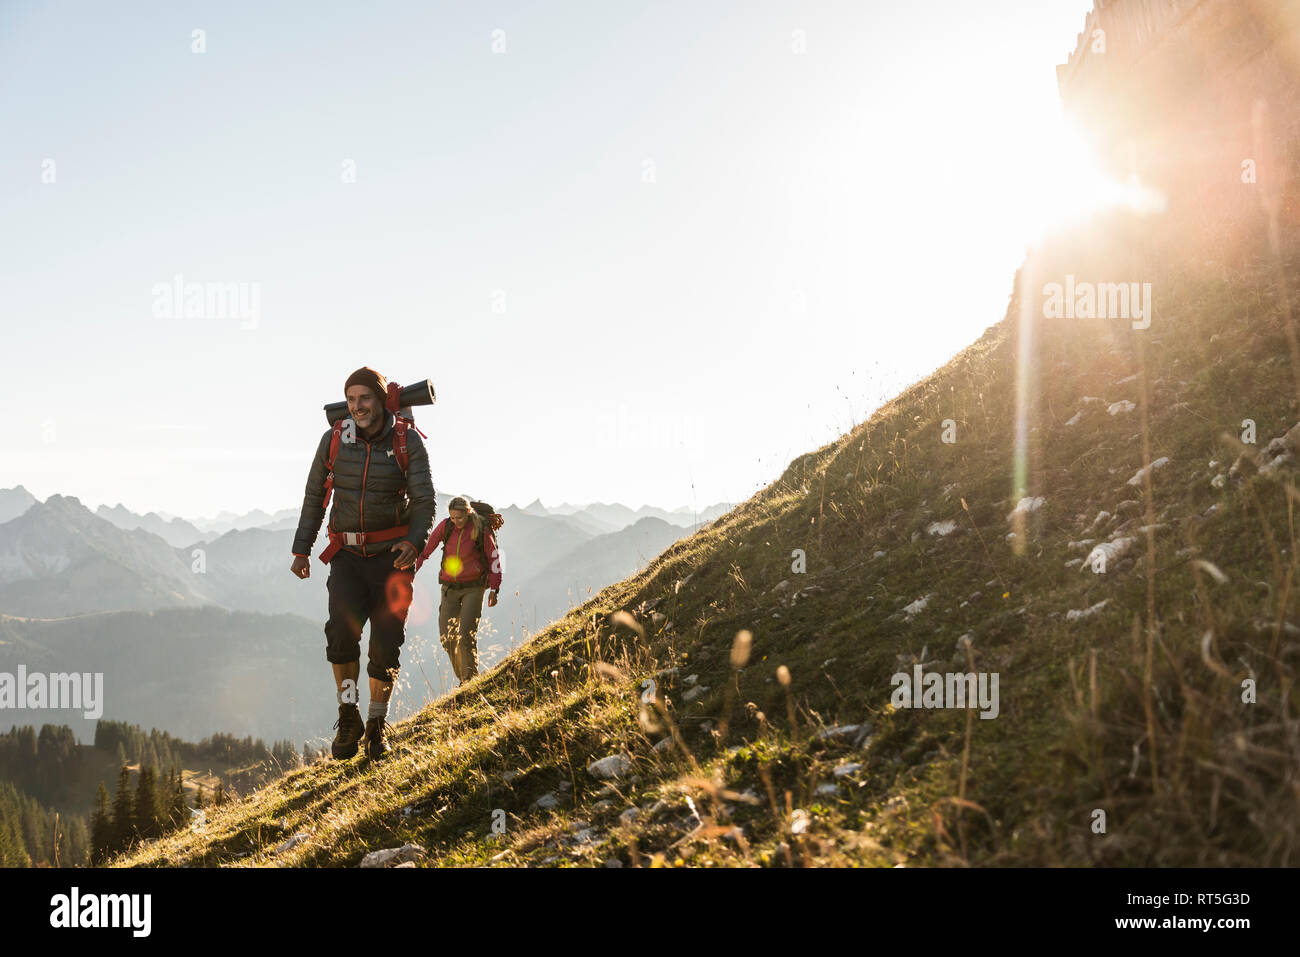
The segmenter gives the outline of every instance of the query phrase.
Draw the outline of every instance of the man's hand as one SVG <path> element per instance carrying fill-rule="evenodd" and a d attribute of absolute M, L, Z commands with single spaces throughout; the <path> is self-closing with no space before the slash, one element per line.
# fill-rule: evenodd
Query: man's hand
<path fill-rule="evenodd" d="M 498 603 L 498 593 L 494 590 L 489 592 L 488 599 L 488 606 L 493 607 Z"/>
<path fill-rule="evenodd" d="M 305 579 L 310 577 L 310 558 L 307 556 L 295 556 L 291 568 L 291 570 L 295 576 L 301 579 Z"/>
<path fill-rule="evenodd" d="M 392 546 L 390 550 L 398 553 L 394 560 L 394 567 L 403 570 L 413 566 L 417 557 L 417 552 L 413 545 L 406 541 L 399 541 L 396 545 Z"/>

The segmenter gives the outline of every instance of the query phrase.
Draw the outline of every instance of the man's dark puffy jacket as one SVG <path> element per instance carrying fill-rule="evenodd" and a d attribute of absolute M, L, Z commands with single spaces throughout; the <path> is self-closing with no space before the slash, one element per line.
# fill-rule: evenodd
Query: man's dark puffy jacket
<path fill-rule="evenodd" d="M 335 463 L 329 525 L 337 532 L 377 531 L 409 523 L 410 529 L 405 538 L 345 547 L 356 554 L 372 555 L 389 550 L 401 540 L 409 541 L 419 555 L 425 545 L 435 517 L 436 501 L 427 452 L 420 436 L 412 427 L 407 429 L 408 474 L 404 476 L 393 453 L 394 415 L 385 411 L 385 426 L 377 438 L 366 442 L 358 428 L 354 442 L 341 441 Z M 327 460 L 333 430 L 326 430 L 319 443 L 307 480 L 299 522 L 292 550 L 295 555 L 310 555 L 324 517 L 325 480 L 328 474 Z"/>

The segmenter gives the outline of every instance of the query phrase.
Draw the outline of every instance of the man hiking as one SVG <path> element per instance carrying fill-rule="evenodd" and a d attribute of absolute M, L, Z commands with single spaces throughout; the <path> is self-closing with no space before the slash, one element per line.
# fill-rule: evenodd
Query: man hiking
<path fill-rule="evenodd" d="M 310 554 L 322 521 L 328 496 L 334 495 L 328 526 L 330 544 L 319 557 L 329 564 L 326 658 L 332 665 L 340 710 L 331 752 L 335 758 L 352 758 L 362 741 L 371 760 L 385 755 L 384 730 L 393 683 L 399 673 L 399 650 L 413 593 L 412 584 L 416 560 L 426 543 L 437 507 L 427 453 L 416 429 L 398 428 L 394 414 L 385 407 L 388 388 L 385 377 L 366 366 L 349 375 L 344 388 L 351 422 L 342 421 L 341 441 L 334 443 L 335 429 L 327 430 L 319 442 L 308 477 L 293 549 L 292 572 L 302 580 L 310 576 Z M 370 625 L 367 671 L 370 695 L 368 719 L 363 725 L 357 704 L 361 630 L 368 618 Z M 405 474 L 400 463 L 401 435 L 405 439 L 407 466 Z M 332 447 L 336 450 L 332 468 L 329 460 Z"/>
<path fill-rule="evenodd" d="M 442 543 L 444 552 L 439 574 L 442 595 L 439 613 L 439 630 L 442 644 L 449 657 L 456 677 L 462 686 L 478 673 L 476 634 L 486 588 L 490 588 L 488 607 L 496 606 L 502 578 L 501 557 L 493 532 L 481 514 L 464 497 L 456 497 L 448 504 L 448 516 L 432 532 L 420 557 L 420 564 Z"/>

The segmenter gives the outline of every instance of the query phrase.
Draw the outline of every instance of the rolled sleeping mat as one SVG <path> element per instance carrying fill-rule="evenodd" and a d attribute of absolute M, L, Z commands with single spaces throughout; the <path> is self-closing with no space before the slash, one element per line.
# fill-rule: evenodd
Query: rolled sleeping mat
<path fill-rule="evenodd" d="M 402 387 L 400 391 L 400 408 L 409 409 L 416 406 L 431 405 L 435 403 L 436 397 L 431 379 L 426 379 L 419 382 Z M 347 401 L 327 403 L 323 406 L 327 419 L 327 423 L 332 426 L 336 422 L 349 416 Z"/>

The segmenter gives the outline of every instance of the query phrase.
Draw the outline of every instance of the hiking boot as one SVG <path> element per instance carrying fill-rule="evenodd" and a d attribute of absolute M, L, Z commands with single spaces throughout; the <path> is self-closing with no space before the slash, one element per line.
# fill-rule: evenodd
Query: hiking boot
<path fill-rule="evenodd" d="M 374 761 L 381 758 L 387 753 L 388 749 L 384 740 L 384 734 L 385 718 L 376 716 L 366 720 L 364 740 L 367 756 Z"/>
<path fill-rule="evenodd" d="M 344 759 L 353 757 L 358 752 L 358 743 L 365 730 L 358 708 L 355 704 L 340 704 L 339 709 L 339 717 L 333 727 L 338 729 L 332 744 L 332 754 L 335 759 Z"/>

